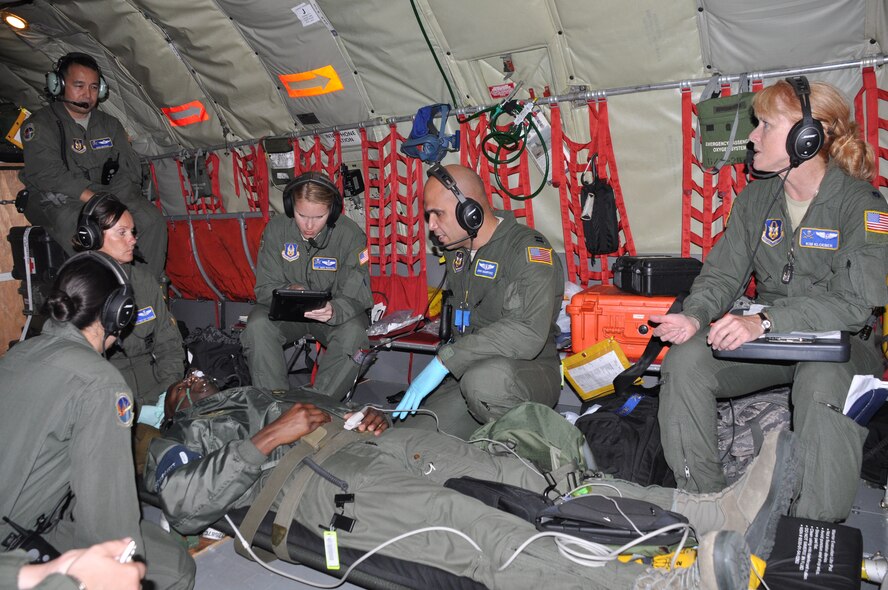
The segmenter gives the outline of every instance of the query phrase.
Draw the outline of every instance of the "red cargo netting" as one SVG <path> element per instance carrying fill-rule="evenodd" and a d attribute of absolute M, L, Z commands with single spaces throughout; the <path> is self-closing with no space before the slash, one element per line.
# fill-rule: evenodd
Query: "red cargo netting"
<path fill-rule="evenodd" d="M 342 182 L 339 173 L 342 164 L 341 139 L 339 133 L 334 133 L 334 144 L 329 148 L 325 148 L 319 136 L 315 135 L 310 139 L 304 137 L 301 141 L 293 138 L 292 142 L 294 157 L 294 175 L 297 176 L 308 171 L 318 171 L 326 173 L 337 185 L 342 191 Z M 303 147 L 302 141 L 312 143 L 307 149 Z"/>
<path fill-rule="evenodd" d="M 494 209 L 512 211 L 518 221 L 522 219 L 527 226 L 534 227 L 533 207 L 532 200 L 519 201 L 511 198 L 500 187 L 512 194 L 525 196 L 532 194 L 526 149 L 514 163 L 494 165 L 485 154 L 496 154 L 498 146 L 489 140 L 484 146 L 480 144 L 488 132 L 489 121 L 486 114 L 481 114 L 473 127 L 470 120 L 460 119 L 460 164 L 476 171 L 481 178 L 489 201 Z M 515 150 L 502 149 L 498 156 L 500 160 L 510 160 Z M 499 126 L 499 131 L 506 131 L 509 125 Z"/>
<path fill-rule="evenodd" d="M 384 300 L 388 313 L 408 309 L 418 314 L 425 311 L 428 298 L 426 275 L 425 245 L 426 233 L 422 200 L 423 172 L 421 161 L 399 154 L 398 147 L 404 139 L 397 131 L 395 126 L 391 125 L 387 137 L 375 142 L 369 140 L 365 128 L 360 128 L 362 151 L 362 168 L 366 185 L 365 214 L 371 269 L 371 283 L 375 300 Z"/>
<path fill-rule="evenodd" d="M 237 147 L 231 150 L 234 179 L 234 190 L 237 198 L 241 198 L 243 192 L 246 199 L 249 211 L 260 211 L 267 222 L 269 207 L 269 184 L 266 157 L 262 142 L 246 147 L 248 154 L 242 155 Z"/>
<path fill-rule="evenodd" d="M 214 154 L 206 156 L 206 168 L 211 181 L 212 195 L 199 196 L 195 191 L 185 171 L 183 161 L 179 158 L 175 159 L 180 186 L 187 213 L 203 214 L 212 213 L 224 213 L 225 209 L 221 195 L 218 178 L 218 170 L 219 158 Z M 204 156 L 199 153 L 194 155 L 195 161 Z M 155 171 L 152 165 L 152 173 Z"/>
<path fill-rule="evenodd" d="M 723 232 L 733 199 L 748 183 L 743 163 L 730 166 L 726 165 L 716 174 L 709 173 L 696 156 L 694 146 L 697 135 L 697 106 L 692 102 L 691 87 L 681 89 L 683 159 L 682 164 L 682 213 L 681 256 L 686 257 L 699 255 L 704 259 Z M 731 92 L 730 84 L 722 85 L 721 96 L 728 96 Z M 762 89 L 762 81 L 758 79 L 752 82 L 753 92 Z"/>
<path fill-rule="evenodd" d="M 583 143 L 574 142 L 564 135 L 560 110 L 556 104 L 551 107 L 553 184 L 558 188 L 560 200 L 567 273 L 566 279 L 582 286 L 587 286 L 593 282 L 609 284 L 613 275 L 609 263 L 609 257 L 627 253 L 634 254 L 635 250 L 616 165 L 610 132 L 606 98 L 587 102 L 589 119 L 590 141 Z M 591 255 L 586 248 L 584 231 L 581 216 L 582 208 L 581 204 L 582 174 L 589 169 L 589 160 L 597 156 L 597 169 L 600 177 L 608 179 L 614 191 L 620 234 L 618 251 L 607 255 Z M 585 152 L 581 161 L 580 152 Z"/>
<path fill-rule="evenodd" d="M 854 99 L 856 120 L 865 140 L 872 146 L 875 152 L 875 177 L 872 184 L 877 188 L 882 187 L 888 187 L 888 172 L 880 174 L 880 170 L 887 170 L 881 167 L 881 159 L 888 161 L 888 147 L 880 147 L 880 130 L 888 131 L 888 119 L 879 116 L 879 105 L 888 103 L 888 91 L 877 88 L 875 73 L 873 67 L 864 67 L 862 71 L 862 87 Z"/>

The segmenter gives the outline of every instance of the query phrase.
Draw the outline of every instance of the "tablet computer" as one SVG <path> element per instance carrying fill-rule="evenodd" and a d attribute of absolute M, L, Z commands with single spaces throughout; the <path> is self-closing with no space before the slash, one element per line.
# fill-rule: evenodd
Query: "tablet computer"
<path fill-rule="evenodd" d="M 761 360 L 803 362 L 808 361 L 831 362 L 847 362 L 850 357 L 850 337 L 847 332 L 823 334 L 815 333 L 797 333 L 766 334 L 755 340 L 745 343 L 733 351 L 725 351 L 713 350 L 713 356 L 720 359 L 743 360 Z"/>
<path fill-rule="evenodd" d="M 320 291 L 289 289 L 274 289 L 269 313 L 269 319 L 276 321 L 305 321 L 305 312 L 322 308 L 332 297 L 331 293 L 324 291 Z"/>

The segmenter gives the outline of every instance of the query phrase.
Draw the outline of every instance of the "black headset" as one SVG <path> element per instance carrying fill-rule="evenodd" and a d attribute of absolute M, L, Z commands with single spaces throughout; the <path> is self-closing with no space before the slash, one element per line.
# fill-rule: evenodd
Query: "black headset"
<path fill-rule="evenodd" d="M 455 180 L 439 162 L 435 164 L 427 170 L 427 177 L 434 178 L 455 195 L 458 201 L 456 209 L 456 218 L 460 226 L 468 233 L 470 238 L 476 237 L 479 230 L 483 224 L 484 220 L 484 210 L 478 202 L 471 198 L 465 196 L 460 190 Z"/>
<path fill-rule="evenodd" d="M 78 220 L 75 236 L 81 247 L 86 250 L 98 250 L 102 248 L 104 237 L 104 231 L 100 225 L 93 216 L 98 206 L 106 200 L 119 201 L 113 194 L 101 191 L 94 194 L 81 210 Z"/>
<path fill-rule="evenodd" d="M 343 208 L 343 197 L 341 192 L 337 186 L 323 173 L 314 171 L 310 171 L 302 174 L 289 182 L 285 187 L 283 191 L 283 205 L 285 213 L 289 218 L 294 218 L 295 214 L 295 202 L 294 195 L 299 188 L 309 183 L 313 183 L 327 189 L 332 192 L 334 196 L 326 223 L 326 227 L 333 228 L 340 215 Z"/>
<path fill-rule="evenodd" d="M 91 56 L 87 54 L 79 52 L 72 52 L 64 55 L 57 60 L 51 72 L 46 73 L 46 91 L 52 97 L 59 97 L 64 94 L 65 84 L 65 76 L 68 68 L 75 60 L 88 63 L 93 70 L 97 71 L 99 77 L 98 102 L 102 102 L 108 98 L 109 94 L 109 87 L 96 60 Z"/>
<path fill-rule="evenodd" d="M 100 313 L 100 320 L 104 330 L 110 335 L 117 335 L 131 324 L 135 316 L 135 305 L 133 289 L 121 265 L 112 258 L 101 252 L 87 251 L 76 254 L 68 259 L 62 266 L 59 272 L 75 261 L 88 257 L 93 258 L 111 271 L 117 280 L 118 286 L 107 296 Z"/>
<path fill-rule="evenodd" d="M 815 156 L 824 144 L 825 134 L 821 122 L 813 118 L 810 103 L 810 87 L 807 78 L 803 76 L 795 76 L 786 79 L 793 89 L 800 102 L 802 111 L 802 119 L 795 123 L 788 133 L 786 141 L 786 149 L 790 159 L 790 167 L 796 167 Z"/>

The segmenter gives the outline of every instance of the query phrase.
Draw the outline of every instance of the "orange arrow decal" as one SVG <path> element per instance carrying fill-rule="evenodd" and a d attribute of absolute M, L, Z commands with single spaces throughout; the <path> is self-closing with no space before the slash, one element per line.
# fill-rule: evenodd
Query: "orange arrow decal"
<path fill-rule="evenodd" d="M 317 69 L 298 73 L 278 76 L 291 98 L 297 98 L 321 95 L 345 89 L 338 75 L 332 65 L 328 65 Z M 295 88 L 291 85 L 306 81 L 316 81 L 314 86 Z"/>

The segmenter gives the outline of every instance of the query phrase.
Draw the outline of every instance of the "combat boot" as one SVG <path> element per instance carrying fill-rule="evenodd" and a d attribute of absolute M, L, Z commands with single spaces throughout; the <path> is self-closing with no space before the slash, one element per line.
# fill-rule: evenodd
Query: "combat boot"
<path fill-rule="evenodd" d="M 721 530 L 731 530 L 745 535 L 746 542 L 752 553 L 766 560 L 772 549 L 779 517 L 787 513 L 790 503 L 797 493 L 801 478 L 799 472 L 801 464 L 794 451 L 794 435 L 788 431 L 781 431 L 767 435 L 758 455 L 741 478 L 732 485 L 717 493 L 694 494 L 679 490 L 675 491 L 671 509 L 686 516 L 698 534 Z"/>
<path fill-rule="evenodd" d="M 745 590 L 749 587 L 750 565 L 750 554 L 742 534 L 732 531 L 714 531 L 706 534 L 700 539 L 696 561 L 689 567 L 670 570 L 648 568 L 645 573 L 638 577 L 633 587 L 634 590 Z"/>

